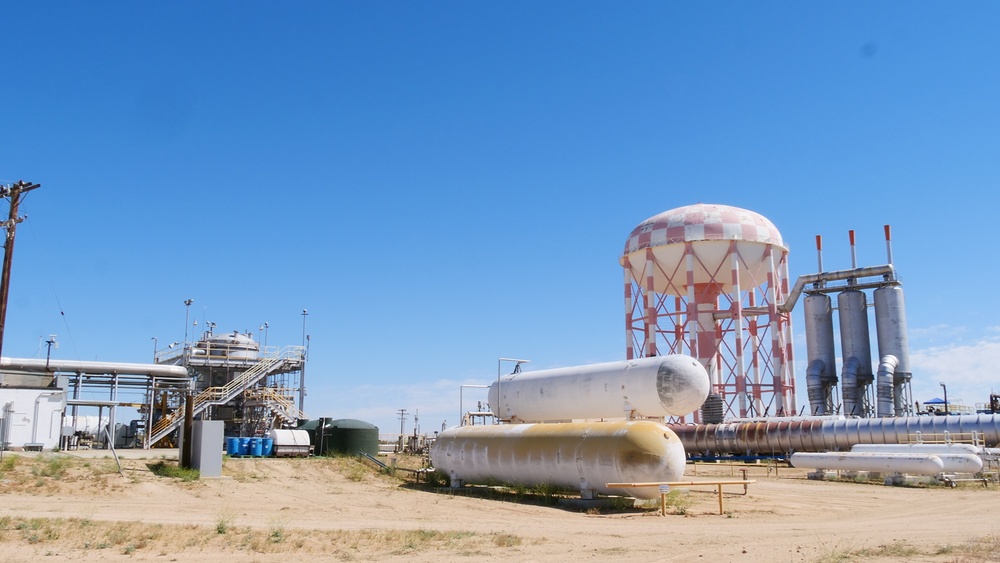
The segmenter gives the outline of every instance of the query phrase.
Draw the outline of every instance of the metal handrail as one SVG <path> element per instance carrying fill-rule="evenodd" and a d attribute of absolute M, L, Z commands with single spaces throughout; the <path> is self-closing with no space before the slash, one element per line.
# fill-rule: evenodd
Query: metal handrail
<path fill-rule="evenodd" d="M 279 414 L 290 420 L 306 418 L 305 414 L 294 406 L 294 398 L 281 393 L 276 389 L 264 387 L 264 388 L 247 389 L 245 397 L 266 402 L 268 407 L 273 411 L 280 411 Z"/>
<path fill-rule="evenodd" d="M 209 387 L 194 397 L 194 404 L 193 413 L 198 414 L 212 404 L 220 404 L 230 400 L 279 366 L 285 361 L 293 359 L 302 360 L 302 346 L 286 346 L 272 355 L 261 358 L 256 364 L 222 387 Z M 154 444 L 175 428 L 183 418 L 184 414 L 182 410 L 178 409 L 156 421 L 151 431 L 149 444 Z"/>

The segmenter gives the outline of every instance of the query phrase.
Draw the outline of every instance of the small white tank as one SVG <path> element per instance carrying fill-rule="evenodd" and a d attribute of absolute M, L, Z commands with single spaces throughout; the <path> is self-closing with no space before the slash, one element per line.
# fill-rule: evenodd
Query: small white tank
<path fill-rule="evenodd" d="M 308 457 L 312 451 L 312 446 L 308 432 L 306 430 L 294 429 L 273 429 L 268 432 L 268 436 L 272 441 L 272 452 L 275 457 Z"/>
<path fill-rule="evenodd" d="M 789 461 L 792 467 L 834 470 L 888 472 L 933 476 L 942 473 L 945 468 L 944 463 L 939 455 L 933 454 L 854 452 L 833 452 L 823 453 L 797 452 L 790 456 Z"/>

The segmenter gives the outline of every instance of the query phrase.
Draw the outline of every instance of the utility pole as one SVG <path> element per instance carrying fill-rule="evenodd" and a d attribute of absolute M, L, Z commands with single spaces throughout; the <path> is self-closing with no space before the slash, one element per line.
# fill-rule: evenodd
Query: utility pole
<path fill-rule="evenodd" d="M 307 309 L 303 309 L 302 312 L 303 323 L 302 328 L 302 364 L 300 372 L 299 389 L 299 403 L 298 407 L 300 411 L 304 412 L 304 399 L 307 393 L 306 388 L 305 376 L 306 372 L 306 364 L 308 353 L 309 342 L 310 338 L 306 333 L 306 319 L 308 315 Z"/>
<path fill-rule="evenodd" d="M 406 409 L 399 409 L 398 411 L 400 419 L 400 434 L 401 436 L 405 434 L 405 424 L 407 412 Z"/>
<path fill-rule="evenodd" d="M 7 230 L 4 248 L 4 257 L 0 274 L 0 354 L 2 354 L 3 341 L 6 318 L 10 276 L 15 236 L 16 225 L 27 217 L 18 217 L 17 213 L 24 194 L 41 186 L 23 181 L 19 181 L 13 185 L 0 187 L 0 197 L 10 198 L 9 219 L 1 225 Z"/>
<path fill-rule="evenodd" d="M 397 453 L 401 453 L 404 451 L 405 439 L 405 426 L 406 416 L 407 412 L 406 409 L 399 409 L 398 411 L 400 419 L 400 432 L 397 447 Z"/>

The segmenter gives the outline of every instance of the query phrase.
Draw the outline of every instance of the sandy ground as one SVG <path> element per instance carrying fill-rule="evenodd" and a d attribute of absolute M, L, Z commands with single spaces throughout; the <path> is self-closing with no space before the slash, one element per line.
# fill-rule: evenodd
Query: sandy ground
<path fill-rule="evenodd" d="M 550 562 L 575 560 L 704 561 L 1000 561 L 1000 494 L 996 485 L 964 483 L 957 488 L 937 487 L 915 488 L 862 483 L 806 480 L 804 471 L 786 468 L 772 471 L 762 466 L 748 467 L 748 478 L 757 480 L 744 496 L 742 486 L 727 486 L 722 516 L 714 488 L 692 486 L 663 517 L 656 506 L 638 510 L 586 510 L 485 498 L 480 494 L 453 494 L 417 489 L 395 478 L 379 474 L 355 460 L 293 459 L 226 459 L 223 478 L 188 482 L 153 475 L 147 467 L 162 455 L 153 450 L 146 459 L 124 459 L 122 476 L 107 457 L 82 462 L 84 467 L 57 478 L 34 475 L 19 481 L 8 471 L 0 495 L 0 561 L 70 560 L 201 561 L 459 561 L 497 560 Z M 137 521 L 149 530 L 146 539 L 86 540 L 74 529 Z M 727 466 L 688 465 L 687 479 L 740 478 L 740 470 Z M 24 521 L 38 517 L 63 529 L 29 535 L 39 524 Z"/>

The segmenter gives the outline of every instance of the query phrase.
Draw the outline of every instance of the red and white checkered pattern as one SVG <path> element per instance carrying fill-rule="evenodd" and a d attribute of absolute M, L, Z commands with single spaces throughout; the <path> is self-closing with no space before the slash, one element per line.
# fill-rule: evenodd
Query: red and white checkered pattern
<path fill-rule="evenodd" d="M 731 206 L 712 204 L 696 204 L 670 210 L 649 218 L 634 229 L 627 241 L 624 250 L 625 255 L 647 248 L 670 244 L 699 241 L 734 240 L 765 243 L 785 248 L 779 231 L 768 219 L 754 212 Z"/>

